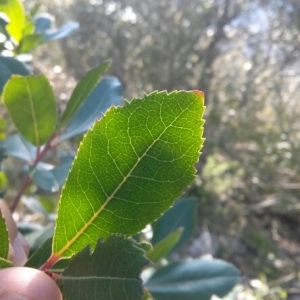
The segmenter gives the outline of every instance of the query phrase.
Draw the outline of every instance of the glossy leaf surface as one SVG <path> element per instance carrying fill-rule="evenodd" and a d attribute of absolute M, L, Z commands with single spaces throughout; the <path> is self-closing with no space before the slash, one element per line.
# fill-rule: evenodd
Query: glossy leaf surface
<path fill-rule="evenodd" d="M 172 251 L 176 251 L 187 242 L 193 233 L 195 227 L 198 205 L 198 200 L 194 198 L 183 198 L 176 201 L 173 207 L 167 211 L 164 215 L 153 224 L 153 236 L 151 241 L 154 246 L 164 239 L 175 230 L 179 228 L 184 228 L 183 232 L 177 244 L 173 247 Z"/>
<path fill-rule="evenodd" d="M 81 105 L 91 93 L 99 82 L 102 76 L 107 70 L 109 66 L 108 61 L 95 68 L 89 71 L 85 76 L 77 85 L 72 93 L 72 94 L 62 117 L 61 123 L 62 127 L 69 123 L 71 119 Z"/>
<path fill-rule="evenodd" d="M 100 82 L 86 99 L 71 120 L 64 133 L 60 137 L 61 141 L 84 133 L 93 125 L 95 121 L 101 118 L 103 113 L 112 105 L 120 105 L 123 99 L 122 93 L 121 82 L 117 78 L 113 77 L 104 77 Z"/>
<path fill-rule="evenodd" d="M 25 13 L 22 3 L 20 0 L 3 0 L 5 1 L 0 1 L 0 11 L 6 14 L 10 20 L 8 25 L 7 26 L 7 30 L 10 35 L 18 42 L 20 41 L 23 35 L 23 30 L 26 22 Z"/>
<path fill-rule="evenodd" d="M 93 299 L 120 300 L 128 299 L 133 300 L 141 300 L 144 294 L 141 279 L 139 278 L 142 268 L 148 264 L 148 260 L 144 257 L 144 252 L 134 241 L 125 239 L 121 237 L 112 236 L 103 243 L 98 241 L 95 251 L 91 254 L 89 246 L 72 258 L 67 268 L 63 273 L 58 282 L 59 285 L 62 285 L 62 292 L 66 300 L 89 300 Z"/>
<path fill-rule="evenodd" d="M 94 248 L 99 237 L 106 238 L 112 234 L 134 235 L 156 219 L 173 204 L 173 202 L 191 182 L 195 176 L 194 164 L 198 161 L 200 151 L 202 144 L 203 120 L 201 120 L 204 110 L 202 93 L 181 91 L 168 94 L 164 92 L 155 92 L 140 99 L 135 99 L 121 107 L 112 107 L 100 121 L 96 122 L 92 129 L 88 131 L 80 145 L 78 153 L 61 194 L 53 244 L 53 255 L 52 259 L 71 256 L 89 244 Z"/>
<path fill-rule="evenodd" d="M 215 259 L 210 260 L 203 260 L 183 261 L 172 263 L 158 270 L 145 285 L 156 300 L 187 300 L 210 300 L 213 294 L 221 297 L 225 296 L 234 286 L 239 281 L 239 274 L 237 269 L 232 265 L 226 262 Z"/>
<path fill-rule="evenodd" d="M 42 75 L 43 76 L 29 76 L 25 77 L 17 76 L 13 76 L 6 85 L 3 92 L 3 100 L 15 125 L 21 134 L 31 143 L 36 146 L 42 145 L 49 139 L 56 127 L 57 118 L 56 105 L 52 88 L 46 77 Z"/>

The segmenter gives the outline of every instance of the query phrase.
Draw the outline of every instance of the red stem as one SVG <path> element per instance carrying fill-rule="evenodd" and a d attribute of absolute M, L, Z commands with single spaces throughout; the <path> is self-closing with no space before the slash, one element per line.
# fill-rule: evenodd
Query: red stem
<path fill-rule="evenodd" d="M 56 254 L 51 254 L 51 256 L 49 258 L 40 268 L 41 271 L 45 271 L 51 268 L 60 258 L 61 257 L 54 255 Z"/>
<path fill-rule="evenodd" d="M 10 208 L 11 212 L 15 212 L 14 211 L 19 203 L 20 200 L 22 195 L 26 189 L 32 182 L 31 178 L 28 174 L 24 179 L 21 185 L 15 198 L 14 199 Z M 52 140 L 56 137 L 57 133 L 53 133 L 53 134 L 49 139 L 45 145 L 42 151 L 40 147 L 37 147 L 37 152 L 36 157 L 33 163 L 32 162 L 32 166 L 34 169 L 41 160 L 47 151 L 54 147 L 51 144 Z"/>

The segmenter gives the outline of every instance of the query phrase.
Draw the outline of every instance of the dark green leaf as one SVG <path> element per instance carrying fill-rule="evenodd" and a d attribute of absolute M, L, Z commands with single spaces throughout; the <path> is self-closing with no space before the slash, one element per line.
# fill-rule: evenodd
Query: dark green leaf
<path fill-rule="evenodd" d="M 174 262 L 158 270 L 145 285 L 156 300 L 200 300 L 210 300 L 212 295 L 216 295 L 223 298 L 235 285 L 239 280 L 239 273 L 237 269 L 229 263 L 215 259 L 210 260 L 198 260 Z"/>
<path fill-rule="evenodd" d="M 96 247 L 92 255 L 89 246 L 72 258 L 67 268 L 63 273 L 58 282 L 62 286 L 63 296 L 68 300 L 89 300 L 93 299 L 120 300 L 128 299 L 133 300 L 142 300 L 144 292 L 141 279 L 139 278 L 142 268 L 148 264 L 148 260 L 144 257 L 144 252 L 137 246 L 133 240 L 129 240 L 122 237 L 112 236 L 103 243 L 99 240 Z"/>
<path fill-rule="evenodd" d="M 0 269 L 5 268 L 12 267 L 12 262 L 8 260 L 4 259 L 0 257 Z"/>
<path fill-rule="evenodd" d="M 48 258 L 51 254 L 52 240 L 52 238 L 48 238 L 30 257 L 27 261 L 25 265 L 25 267 L 38 268 L 43 265 Z"/>
<path fill-rule="evenodd" d="M 14 74 L 25 76 L 30 75 L 30 72 L 27 66 L 22 62 L 12 57 L 8 57 L 0 56 L 0 62 L 4 64 L 10 71 L 13 75 Z"/>
<path fill-rule="evenodd" d="M 51 29 L 46 31 L 43 36 L 43 40 L 44 42 L 52 40 L 55 40 L 67 37 L 71 35 L 77 30 L 79 29 L 79 23 L 72 21 L 65 23 L 64 25 L 57 29 Z"/>
<path fill-rule="evenodd" d="M 151 241 L 154 246 L 165 238 L 171 233 L 175 230 L 181 227 L 184 229 L 183 233 L 179 241 L 174 247 L 171 251 L 176 251 L 189 240 L 194 230 L 196 222 L 197 216 L 198 204 L 198 200 L 194 198 L 183 198 L 177 201 L 176 201 L 174 206 L 169 210 L 157 221 L 153 225 L 153 236 Z"/>
<path fill-rule="evenodd" d="M 6 225 L 5 219 L 2 215 L 1 210 L 0 211 L 0 258 L 5 259 L 9 258 L 8 257 L 9 249 L 9 240 L 8 231 Z"/>
<path fill-rule="evenodd" d="M 28 162 L 33 162 L 36 156 L 36 147 L 31 144 L 20 135 L 16 134 L 9 137 L 3 142 L 3 146 L 4 146 L 6 150 L 6 154 L 9 155 L 22 159 Z"/>
<path fill-rule="evenodd" d="M 47 260 L 51 254 L 52 246 L 52 238 L 48 238 L 30 257 L 27 261 L 25 265 L 25 267 L 36 268 L 40 268 Z M 51 270 L 64 269 L 68 266 L 70 260 L 68 259 L 64 259 L 66 260 L 61 260 L 52 267 Z"/>
<path fill-rule="evenodd" d="M 66 126 L 82 104 L 91 93 L 99 82 L 102 76 L 107 70 L 109 66 L 109 62 L 105 62 L 99 66 L 89 71 L 83 79 L 78 83 L 73 92 L 68 103 L 61 120 L 61 126 Z"/>
<path fill-rule="evenodd" d="M 41 34 L 31 34 L 23 37 L 16 51 L 18 54 L 25 53 L 29 52 L 30 51 L 36 47 L 41 44 L 43 35 Z"/>
<path fill-rule="evenodd" d="M 6 0 L 4 1 L 0 1 L 0 11 L 6 14 L 10 21 L 8 25 L 7 26 L 7 30 L 10 35 L 18 42 L 20 41 L 23 35 L 23 30 L 26 22 L 25 13 L 22 3 L 20 0 Z"/>
<path fill-rule="evenodd" d="M 100 121 L 96 122 L 94 126 L 85 136 L 81 144 L 61 195 L 53 244 L 53 259 L 63 257 L 69 257 L 76 253 L 89 244 L 94 247 L 99 237 L 107 237 L 112 234 L 134 235 L 159 216 L 172 205 L 174 201 L 191 182 L 195 177 L 195 170 L 194 165 L 198 160 L 203 141 L 202 137 L 203 125 L 201 118 L 204 112 L 203 97 L 201 93 L 180 91 L 169 94 L 165 92 L 156 92 L 146 96 L 143 100 L 135 99 L 121 107 L 112 107 Z"/>
<path fill-rule="evenodd" d="M 33 76 L 22 77 L 18 76 L 13 76 L 7 83 L 4 88 L 3 95 L 3 100 L 15 125 L 21 134 L 30 142 L 34 145 L 39 146 L 44 144 L 49 139 L 56 127 L 57 118 L 56 105 L 52 88 L 46 77 L 42 75 L 37 77 Z"/>
<path fill-rule="evenodd" d="M 182 234 L 183 230 L 183 228 L 178 228 L 178 229 L 171 233 L 166 237 L 154 246 L 152 251 L 147 254 L 147 257 L 154 262 L 157 262 L 163 258 L 169 253 L 179 240 Z"/>
<path fill-rule="evenodd" d="M 0 93 L 2 93 L 2 91 L 7 81 L 8 81 L 12 74 L 6 65 L 1 61 L 0 62 Z"/>
<path fill-rule="evenodd" d="M 93 91 L 84 102 L 74 116 L 65 131 L 60 137 L 61 140 L 64 140 L 86 132 L 95 122 L 96 120 L 101 118 L 103 113 L 112 105 L 120 105 L 123 99 L 122 92 L 121 83 L 117 78 L 113 77 L 107 77 L 103 78 Z"/>
<path fill-rule="evenodd" d="M 26 76 L 30 74 L 30 73 L 26 65 L 15 58 L 9 57 L 0 56 L 0 94 L 2 91 L 4 86 L 9 79 L 12 75 L 12 74 L 16 74 Z"/>

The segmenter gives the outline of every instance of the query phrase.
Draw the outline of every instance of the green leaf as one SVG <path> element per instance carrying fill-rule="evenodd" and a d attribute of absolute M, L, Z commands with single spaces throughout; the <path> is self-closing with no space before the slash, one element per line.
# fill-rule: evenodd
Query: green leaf
<path fill-rule="evenodd" d="M 39 11 L 40 7 L 41 7 L 42 3 L 38 2 L 39 3 L 35 3 L 31 9 L 30 12 L 30 16 L 33 18 L 36 16 Z"/>
<path fill-rule="evenodd" d="M 147 254 L 147 257 L 151 260 L 156 263 L 157 262 L 163 258 L 169 253 L 179 240 L 184 230 L 183 228 L 178 228 L 178 229 L 171 233 L 157 244 L 155 246 L 151 252 Z"/>
<path fill-rule="evenodd" d="M 107 71 L 110 63 L 106 62 L 95 68 L 89 71 L 86 75 L 77 85 L 74 89 L 63 115 L 61 122 L 61 126 L 64 126 L 69 123 L 69 122 L 83 102 L 91 93 L 99 82 L 103 74 Z"/>
<path fill-rule="evenodd" d="M 198 260 L 174 262 L 158 270 L 145 285 L 156 300 L 187 300 L 210 300 L 212 295 L 216 295 L 223 298 L 234 286 L 239 281 L 239 272 L 234 266 L 226 262 L 215 259 L 210 260 Z"/>
<path fill-rule="evenodd" d="M 49 256 L 50 256 L 51 252 L 52 238 L 48 238 L 30 257 L 27 261 L 25 265 L 25 267 L 37 268 L 37 269 L 42 265 L 43 265 Z"/>
<path fill-rule="evenodd" d="M 0 11 L 5 13 L 8 17 L 10 20 L 9 24 L 7 26 L 7 30 L 10 35 L 18 42 L 20 41 L 23 35 L 23 31 L 26 21 L 25 13 L 24 8 L 21 1 L 19 0 L 1 0 L 0 3 Z"/>
<path fill-rule="evenodd" d="M 8 257 L 9 251 L 9 237 L 4 216 L 3 217 L 0 209 L 0 258 L 5 259 L 9 258 Z"/>
<path fill-rule="evenodd" d="M 47 260 L 51 254 L 52 244 L 52 238 L 48 238 L 30 257 L 27 261 L 25 265 L 25 267 L 35 268 L 37 269 L 41 267 Z M 66 260 L 61 260 L 57 263 L 51 268 L 51 271 L 59 269 L 64 269 L 68 266 L 70 259 L 64 259 Z"/>
<path fill-rule="evenodd" d="M 25 77 L 17 76 L 13 76 L 8 82 L 4 88 L 3 95 L 3 100 L 15 125 L 22 135 L 31 143 L 36 146 L 42 145 L 49 139 L 56 127 L 57 118 L 56 105 L 52 88 L 48 80 L 45 76 L 41 75 L 42 76 L 29 76 Z"/>
<path fill-rule="evenodd" d="M 0 269 L 5 268 L 12 267 L 12 262 L 8 260 L 4 259 L 0 257 Z"/>
<path fill-rule="evenodd" d="M 28 68 L 24 63 L 20 61 L 15 58 L 11 57 L 0 56 L 0 62 L 2 63 L 10 70 L 11 74 L 16 74 L 24 76 L 30 75 L 30 72 Z"/>
<path fill-rule="evenodd" d="M 30 74 L 30 73 L 28 69 L 25 64 L 12 57 L 8 57 L 0 56 L 0 93 L 2 93 L 3 88 L 6 83 L 10 78 L 12 74 L 16 74 L 26 76 Z"/>
<path fill-rule="evenodd" d="M 60 140 L 64 140 L 84 133 L 94 124 L 95 120 L 100 119 L 105 111 L 112 105 L 120 105 L 123 99 L 122 92 L 121 83 L 118 79 L 114 77 L 109 76 L 102 79 L 92 92 L 83 103 L 77 111 L 70 122 L 65 131 L 60 137 Z"/>
<path fill-rule="evenodd" d="M 41 44 L 43 35 L 41 34 L 31 34 L 23 37 L 16 51 L 18 54 L 25 53 L 29 52 L 30 51 L 36 47 Z"/>
<path fill-rule="evenodd" d="M 11 262 L 7 260 L 9 252 L 9 238 L 8 231 L 6 225 L 5 219 L 2 215 L 1 210 L 0 211 L 0 269 L 10 267 L 12 266 L 12 262 Z"/>
<path fill-rule="evenodd" d="M 170 209 L 159 219 L 153 224 L 153 236 L 151 241 L 154 246 L 164 239 L 171 233 L 175 230 L 181 227 L 184 228 L 183 234 L 177 244 L 173 247 L 172 251 L 175 251 L 181 248 L 189 239 L 193 233 L 196 224 L 197 216 L 198 204 L 198 200 L 194 198 L 182 198 L 176 201 L 174 206 Z"/>
<path fill-rule="evenodd" d="M 133 240 L 129 240 L 122 237 L 112 236 L 103 243 L 99 240 L 94 251 L 91 255 L 91 249 L 87 247 L 71 259 L 69 265 L 58 280 L 58 284 L 62 286 L 63 297 L 67 300 L 86 300 L 97 299 L 116 300 L 120 299 L 141 300 L 144 293 L 141 280 L 139 277 L 142 268 L 150 262 L 144 257 L 144 253 Z"/>
<path fill-rule="evenodd" d="M 157 218 L 172 205 L 174 201 L 191 182 L 195 176 L 194 164 L 198 161 L 200 150 L 202 146 L 203 120 L 201 120 L 204 110 L 202 93 L 181 91 L 168 94 L 164 92 L 156 92 L 145 96 L 143 100 L 135 99 L 121 107 L 112 107 L 99 122 L 95 122 L 94 126 L 85 136 L 79 148 L 78 153 L 61 194 L 54 238 L 52 260 L 71 256 L 90 243 L 94 248 L 99 237 L 106 238 L 112 234 L 134 235 Z"/>
<path fill-rule="evenodd" d="M 22 41 L 24 38 L 24 36 L 30 35 L 34 33 L 35 33 L 35 25 L 33 21 L 29 15 L 26 15 L 26 23 L 24 27 L 23 33 L 23 37 Z"/>

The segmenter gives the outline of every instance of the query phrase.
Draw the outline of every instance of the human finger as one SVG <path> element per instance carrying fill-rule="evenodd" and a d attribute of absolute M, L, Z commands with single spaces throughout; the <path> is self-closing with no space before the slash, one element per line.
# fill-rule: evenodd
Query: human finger
<path fill-rule="evenodd" d="M 62 300 L 62 296 L 60 291 L 57 285 L 52 278 L 51 278 L 43 272 L 35 269 L 22 267 L 13 267 L 0 270 L 0 300 Z"/>

